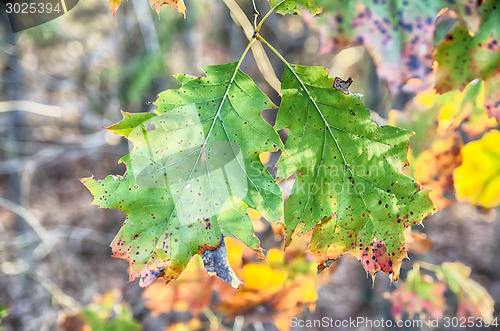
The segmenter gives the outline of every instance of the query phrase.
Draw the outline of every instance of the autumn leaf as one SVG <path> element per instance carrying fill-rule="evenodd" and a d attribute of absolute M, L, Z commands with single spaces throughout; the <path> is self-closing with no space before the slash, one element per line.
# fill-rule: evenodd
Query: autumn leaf
<path fill-rule="evenodd" d="M 154 7 L 158 14 L 159 16 L 161 6 L 165 4 L 167 4 L 173 8 L 183 16 L 185 17 L 186 8 L 184 2 L 184 0 L 149 0 L 151 5 L 154 6 Z M 122 0 L 109 0 L 109 6 L 112 11 L 113 15 L 115 14 L 117 10 L 120 5 Z M 133 0 L 136 1 L 144 1 L 142 0 Z"/>
<path fill-rule="evenodd" d="M 109 6 L 112 11 L 113 15 L 115 14 L 119 6 L 120 5 L 122 0 L 109 0 Z"/>
<path fill-rule="evenodd" d="M 123 210 L 127 216 L 126 220 L 111 245 L 114 257 L 128 260 L 130 264 L 130 280 L 140 277 L 140 286 L 149 286 L 160 274 L 168 281 L 177 278 L 194 254 L 206 256 L 208 250 L 215 250 L 220 246 L 223 236 L 234 236 L 262 256 L 259 241 L 254 234 L 252 223 L 247 212 L 248 207 L 255 209 L 269 221 L 283 219 L 283 197 L 279 187 L 259 159 L 259 154 L 283 147 L 277 132 L 263 120 L 260 114 L 263 109 L 275 107 L 267 97 L 258 89 L 250 78 L 239 70 L 237 62 L 223 65 L 205 67 L 206 77 L 194 77 L 182 74 L 175 77 L 183 84 L 179 89 L 162 92 L 155 103 L 157 107 L 155 113 L 138 114 L 124 113 L 122 121 L 108 128 L 112 132 L 126 137 L 133 145 L 130 153 L 120 160 L 128 166 L 124 176 L 108 176 L 102 182 L 89 177 L 82 180 L 94 197 L 94 203 L 104 208 Z M 229 281 L 236 287 L 239 282 L 236 277 Z"/>
<path fill-rule="evenodd" d="M 433 246 L 434 242 L 428 239 L 426 234 L 412 229 L 407 229 L 410 230 L 407 236 L 407 240 L 408 248 L 413 254 L 427 254 Z"/>
<path fill-rule="evenodd" d="M 241 271 L 235 271 L 241 274 L 244 285 L 233 295 L 224 295 L 223 299 L 218 308 L 230 316 L 234 316 L 245 313 L 249 319 L 249 312 L 254 311 L 257 306 L 266 309 L 266 313 L 259 313 L 257 318 L 262 321 L 273 321 L 280 330 L 288 330 L 290 326 L 290 318 L 299 315 L 306 306 L 314 310 L 314 304 L 317 300 L 315 263 L 304 254 L 291 257 L 289 249 L 285 252 L 280 249 L 272 248 L 266 253 L 267 261 L 250 262 L 242 266 Z"/>
<path fill-rule="evenodd" d="M 158 279 L 145 289 L 142 296 L 146 301 L 145 306 L 151 311 L 153 316 L 157 316 L 163 313 L 169 313 L 173 311 L 180 312 L 188 312 L 191 316 L 196 317 L 200 315 L 205 309 L 209 308 L 213 298 L 211 293 L 217 293 L 217 297 L 222 300 L 234 297 L 238 291 L 216 277 L 210 277 L 207 273 L 203 271 L 203 262 L 199 256 L 194 256 L 190 261 L 183 272 L 176 281 L 166 284 L 162 279 Z M 243 259 L 250 260 L 254 254 L 250 249 L 241 242 L 231 237 L 225 237 L 224 240 L 227 248 L 229 263 L 236 273 L 241 276 L 241 271 L 243 264 Z"/>
<path fill-rule="evenodd" d="M 326 68 L 291 65 L 286 68 L 282 78 L 282 98 L 275 129 L 289 128 L 289 135 L 285 145 L 287 155 L 283 155 L 278 164 L 278 178 L 287 178 L 296 172 L 296 179 L 290 196 L 285 205 L 285 222 L 288 245 L 292 234 L 296 231 L 301 234 L 314 229 L 310 249 L 318 262 L 320 271 L 332 260 L 346 253 L 353 253 L 373 277 L 380 269 L 397 280 L 401 263 L 406 256 L 405 229 L 414 224 L 420 224 L 424 217 L 435 212 L 435 208 L 428 196 L 428 192 L 412 179 L 401 173 L 401 168 L 405 166 L 408 144 L 413 132 L 388 126 L 378 127 L 370 117 L 370 112 L 361 103 L 359 95 L 345 94 L 332 88 L 333 77 L 328 76 Z"/>
<path fill-rule="evenodd" d="M 402 313 L 406 312 L 411 320 L 416 315 L 424 314 L 427 319 L 442 319 L 446 305 L 444 294 L 446 287 L 443 283 L 436 281 L 429 275 L 422 275 L 419 270 L 414 268 L 408 272 L 406 279 L 395 291 L 390 294 L 389 299 L 392 303 L 392 314 L 396 320 L 401 320 L 403 316 Z"/>
<path fill-rule="evenodd" d="M 480 80 L 474 80 L 466 86 L 463 91 L 455 90 L 449 92 L 441 95 L 434 95 L 434 106 L 439 108 L 438 121 L 438 126 L 440 130 L 455 129 L 459 128 L 471 136 L 476 136 L 491 128 L 498 126 L 497 119 L 489 117 L 486 107 L 484 106 L 485 94 L 485 84 Z"/>
<path fill-rule="evenodd" d="M 490 208 L 500 205 L 500 131 L 496 130 L 491 130 L 480 139 L 466 144 L 462 151 L 462 165 L 455 170 L 454 175 L 456 194 L 457 200 L 470 202 L 470 203 Z"/>
<path fill-rule="evenodd" d="M 417 136 L 413 139 L 411 145 L 413 150 L 418 154 L 429 148 L 430 137 L 444 136 L 446 131 L 449 133 L 459 130 L 465 132 L 468 137 L 474 137 L 481 134 L 487 130 L 498 126 L 497 119 L 489 117 L 486 107 L 484 106 L 485 94 L 485 84 L 480 80 L 474 80 L 467 85 L 463 91 L 453 90 L 443 94 L 438 94 L 433 88 L 422 89 L 418 92 L 413 100 L 405 106 L 404 112 L 391 111 L 390 120 L 404 127 L 412 127 L 417 132 Z"/>
<path fill-rule="evenodd" d="M 165 4 L 167 4 L 173 8 L 183 16 L 185 17 L 186 8 L 183 0 L 149 0 L 152 6 L 153 5 L 154 6 L 159 16 L 161 6 Z"/>
<path fill-rule="evenodd" d="M 215 278 L 210 277 L 207 273 L 203 271 L 203 263 L 199 256 L 195 256 L 188 264 L 185 270 L 176 281 L 166 284 L 162 279 L 158 279 L 145 289 L 142 296 L 146 301 L 145 305 L 151 312 L 153 317 L 164 313 L 168 313 L 172 311 L 183 312 L 188 312 L 197 317 L 202 311 L 210 306 Z"/>
<path fill-rule="evenodd" d="M 410 78 L 418 78 L 424 80 L 431 70 L 436 17 L 443 8 L 450 7 L 456 10 L 460 19 L 465 22 L 471 22 L 477 20 L 477 2 L 473 0 L 462 0 L 406 1 L 402 0 L 390 1 L 364 0 L 351 1 L 333 0 L 316 0 L 315 5 L 325 8 L 326 16 L 316 19 L 313 24 L 319 31 L 322 39 L 321 52 L 337 52 L 349 46 L 362 44 L 367 48 L 375 63 L 378 76 L 388 84 L 389 91 L 394 95 L 399 92 L 400 86 Z"/>
<path fill-rule="evenodd" d="M 436 274 L 443 282 L 447 284 L 451 291 L 457 296 L 458 304 L 457 317 L 479 317 L 485 320 L 489 319 L 489 321 L 493 321 L 494 301 L 485 289 L 480 284 L 469 278 L 472 270 L 468 267 L 458 262 L 445 262 L 436 270 Z"/>
<path fill-rule="evenodd" d="M 453 177 L 453 173 L 457 167 L 461 164 L 461 149 L 463 145 L 462 139 L 460 135 L 456 133 L 452 133 L 441 136 L 430 142 L 430 147 L 412 158 L 412 175 L 423 185 L 431 190 L 430 197 L 435 204 L 440 208 L 444 208 L 448 206 L 452 203 L 452 195 L 454 191 Z"/>
<path fill-rule="evenodd" d="M 440 94 L 455 89 L 462 89 L 473 79 L 480 78 L 485 81 L 486 91 L 485 105 L 491 117 L 495 117 L 500 121 L 500 95 L 499 91 L 500 83 L 500 30 L 497 25 L 500 20 L 500 3 L 496 0 L 486 0 L 480 8 L 482 20 L 478 33 L 474 34 L 462 23 L 458 22 L 455 28 L 447 34 L 437 46 L 434 58 L 437 62 L 436 81 L 436 89 Z"/>
<path fill-rule="evenodd" d="M 256 263 L 246 264 L 243 268 L 243 278 L 245 281 L 245 289 L 252 291 L 257 290 L 265 290 L 265 293 L 271 297 L 278 291 L 282 288 L 283 282 L 286 277 L 286 273 L 283 271 L 275 270 L 271 268 L 267 265 Z"/>
<path fill-rule="evenodd" d="M 432 89 L 420 93 L 405 107 L 404 111 L 391 110 L 389 114 L 389 123 L 406 129 L 411 128 L 417 133 L 410 143 L 410 152 L 408 156 L 411 165 L 404 169 L 406 174 L 412 176 L 420 183 L 431 190 L 429 196 L 439 209 L 449 206 L 454 200 L 453 171 L 461 164 L 460 152 L 463 145 L 461 135 L 453 129 L 447 127 L 444 131 L 435 125 L 440 107 L 435 100 L 440 98 Z"/>
<path fill-rule="evenodd" d="M 388 123 L 408 129 L 412 128 L 416 133 L 410 144 L 411 152 L 409 156 L 411 166 L 405 169 L 420 183 L 431 190 L 430 197 L 440 209 L 445 207 L 455 200 L 455 192 L 453 180 L 453 172 L 461 164 L 462 132 L 465 132 L 468 137 L 474 137 L 493 127 L 498 125 L 497 120 L 489 117 L 484 104 L 484 83 L 480 80 L 474 80 L 462 91 L 454 90 L 440 95 L 432 88 L 421 90 L 410 103 L 406 105 L 403 111 L 391 110 Z"/>

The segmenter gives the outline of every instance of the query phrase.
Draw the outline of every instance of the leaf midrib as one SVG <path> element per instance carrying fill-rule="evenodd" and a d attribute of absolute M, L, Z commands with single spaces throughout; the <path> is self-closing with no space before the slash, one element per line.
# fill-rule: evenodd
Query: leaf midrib
<path fill-rule="evenodd" d="M 296 78 L 311 101 L 321 117 L 323 121 L 325 126 L 333 139 L 335 144 L 338 149 L 344 163 L 347 167 L 354 181 L 355 176 L 351 169 L 350 165 L 347 161 L 343 152 L 335 136 L 331 130 L 331 128 L 318 105 L 315 100 L 311 95 L 304 82 L 300 78 L 298 74 L 294 71 L 291 65 L 287 62 L 286 64 L 288 68 L 293 74 Z M 354 185 L 354 188 L 359 195 L 361 200 L 362 201 L 366 211 L 369 216 L 372 223 L 374 220 L 371 214 L 368 209 L 365 201 L 362 195 L 358 190 L 356 185 Z M 325 148 L 323 145 L 323 152 Z"/>
<path fill-rule="evenodd" d="M 234 81 L 237 73 L 239 69 L 239 65 L 236 65 L 235 69 L 226 89 L 226 90 L 220 104 L 214 117 L 210 128 L 202 145 L 200 145 L 200 151 L 193 167 L 187 179 L 188 182 L 190 180 L 199 161 L 201 157 L 203 149 L 206 145 L 217 120 L 220 119 L 220 113 L 222 110 L 224 104 Z M 174 204 L 174 207 L 171 212 L 167 219 L 170 220 L 177 207 L 179 201 L 186 189 L 186 186 L 184 185 L 177 199 Z M 214 201 L 213 192 L 210 182 L 210 191 L 212 195 L 212 201 Z"/>

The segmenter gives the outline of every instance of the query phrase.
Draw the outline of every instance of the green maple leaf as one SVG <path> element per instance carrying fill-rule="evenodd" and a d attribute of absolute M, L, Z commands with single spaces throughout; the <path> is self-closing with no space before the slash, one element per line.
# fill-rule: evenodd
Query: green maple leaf
<path fill-rule="evenodd" d="M 185 74 L 175 76 L 182 84 L 181 88 L 160 93 L 156 102 L 156 114 L 146 113 L 135 114 L 125 113 L 123 120 L 107 129 L 124 136 L 134 145 L 130 153 L 120 160 L 128 166 L 125 176 L 109 176 L 100 182 L 90 177 L 82 180 L 94 196 L 94 203 L 104 208 L 121 209 L 126 213 L 127 218 L 111 245 L 115 257 L 130 261 L 130 281 L 140 276 L 140 286 L 147 286 L 161 274 L 167 281 L 177 278 L 194 254 L 203 254 L 220 246 L 223 236 L 234 236 L 262 256 L 258 238 L 254 234 L 252 223 L 247 213 L 247 208 L 255 209 L 271 222 L 283 218 L 283 200 L 281 190 L 259 159 L 259 154 L 282 148 L 281 140 L 275 130 L 263 120 L 260 114 L 263 109 L 275 107 L 269 99 L 258 89 L 250 78 L 239 70 L 236 63 L 203 68 L 208 76 L 196 78 Z M 233 273 L 224 279 L 236 287 L 239 282 Z M 208 261 L 220 261 L 220 256 L 203 256 Z"/>
<path fill-rule="evenodd" d="M 460 23 L 450 32 L 444 38 L 436 47 L 435 59 L 438 64 L 436 74 L 436 89 L 440 94 L 456 89 L 462 90 L 471 81 L 476 78 L 484 79 L 486 90 L 485 105 L 491 117 L 495 117 L 500 120 L 500 30 L 498 26 L 500 19 L 500 0 L 491 0 L 486 2 L 479 8 L 482 19 L 481 26 L 476 34 L 471 33 L 465 25 Z"/>
<path fill-rule="evenodd" d="M 285 178 L 296 172 L 296 179 L 290 196 L 285 205 L 285 223 L 288 245 L 292 235 L 301 224 L 300 234 L 314 229 L 310 249 L 319 263 L 320 270 L 342 254 L 353 253 L 362 263 L 367 272 L 373 275 L 380 270 L 392 275 L 397 280 L 401 262 L 406 256 L 405 229 L 413 224 L 419 224 L 424 217 L 435 212 L 435 208 L 428 196 L 428 192 L 411 178 L 402 174 L 401 169 L 406 163 L 406 157 L 409 140 L 413 132 L 389 126 L 379 127 L 371 120 L 369 110 L 364 107 L 357 95 L 346 95 L 332 87 L 333 79 L 327 73 L 327 69 L 319 67 L 307 67 L 296 65 L 287 67 L 282 78 L 282 98 L 275 129 L 289 128 L 289 135 L 285 145 L 287 156 L 283 156 L 278 164 L 278 177 Z"/>

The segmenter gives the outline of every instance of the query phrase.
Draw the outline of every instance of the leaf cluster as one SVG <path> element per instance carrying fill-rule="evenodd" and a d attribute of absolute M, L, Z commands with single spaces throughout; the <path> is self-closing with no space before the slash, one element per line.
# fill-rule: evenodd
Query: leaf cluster
<path fill-rule="evenodd" d="M 94 196 L 94 203 L 102 207 L 123 210 L 128 217 L 111 245 L 115 256 L 130 261 L 130 280 L 140 277 L 140 286 L 148 286 L 160 275 L 168 281 L 178 277 L 194 254 L 201 254 L 208 271 L 237 287 L 240 283 L 227 261 L 223 238 L 229 236 L 239 239 L 262 257 L 261 249 L 248 214 L 249 209 L 257 210 L 267 221 L 284 223 L 288 246 L 294 232 L 304 233 L 314 229 L 309 249 L 315 254 L 320 271 L 344 253 L 353 253 L 373 277 L 380 269 L 397 280 L 401 263 L 407 255 L 405 230 L 436 210 L 426 190 L 400 171 L 406 164 L 406 153 L 412 132 L 388 126 L 380 127 L 371 119 L 369 110 L 364 107 L 358 95 L 334 88 L 334 77 L 328 76 L 327 69 L 289 64 L 258 32 L 261 25 L 273 10 L 279 13 L 296 13 L 301 6 L 318 13 L 310 1 L 271 1 L 272 9 L 256 28 L 255 34 L 237 63 L 205 67 L 206 77 L 175 75 L 182 85 L 179 89 L 165 91 L 158 96 L 155 113 L 125 114 L 122 121 L 107 129 L 126 138 L 134 145 L 130 153 L 120 160 L 128 167 L 124 176 L 108 176 L 105 180 L 82 179 Z M 264 43 L 285 63 L 286 69 L 281 80 L 282 99 L 275 127 L 269 126 L 260 115 L 262 110 L 276 107 L 240 69 L 241 62 L 252 44 L 257 41 Z M 272 178 L 259 157 L 263 152 L 281 151 L 277 179 Z M 277 181 L 296 176 L 295 183 L 286 204 Z M 289 131 L 286 145 L 282 143 L 276 131 L 285 129 Z"/>

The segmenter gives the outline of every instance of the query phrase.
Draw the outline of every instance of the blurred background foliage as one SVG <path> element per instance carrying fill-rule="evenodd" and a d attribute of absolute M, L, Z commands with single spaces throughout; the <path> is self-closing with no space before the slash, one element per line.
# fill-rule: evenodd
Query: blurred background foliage
<path fill-rule="evenodd" d="M 316 277 L 315 262 L 307 250 L 307 234 L 284 252 L 280 249 L 284 230 L 253 215 L 254 227 L 267 253 L 267 260 L 258 261 L 248 249 L 227 237 L 230 263 L 246 284 L 238 291 L 205 272 L 199 259 L 193 259 L 180 279 L 165 286 L 160 280 L 144 290 L 127 280 L 126 262 L 111 258 L 109 244 L 123 221 L 123 213 L 90 207 L 91 197 L 78 179 L 93 174 L 98 178 L 126 171 L 117 160 L 129 150 L 125 141 L 101 129 L 121 119 L 120 111 L 148 112 L 160 91 L 179 86 L 172 73 L 203 74 L 201 66 L 237 61 L 248 40 L 228 8 L 230 1 L 186 0 L 187 19 L 165 5 L 158 16 L 147 1 L 134 0 L 122 3 L 114 17 L 105 0 L 82 0 L 71 12 L 45 24 L 13 34 L 3 10 L 0 33 L 0 249 L 0 326 L 5 330 L 287 330 L 290 317 L 346 319 L 359 316 L 375 319 L 408 318 L 425 320 L 431 306 L 445 316 L 467 315 L 488 316 L 500 295 L 500 237 L 498 177 L 500 167 L 498 122 L 484 110 L 484 82 L 472 81 L 463 91 L 453 90 L 441 96 L 432 90 L 432 78 L 407 80 L 399 90 L 379 78 L 370 45 L 339 43 L 334 50 L 325 35 L 330 24 L 325 17 L 271 15 L 260 33 L 292 63 L 328 67 L 332 76 L 355 79 L 349 90 L 364 94 L 363 101 L 378 124 L 393 124 L 415 131 L 406 171 L 433 191 L 431 198 L 442 210 L 409 234 L 410 261 L 404 261 L 400 284 L 391 284 L 386 274 L 377 276 L 373 285 L 356 259 L 346 255 Z M 241 67 L 277 105 L 280 96 L 267 82 L 249 52 Z M 477 298 L 464 307 L 464 294 L 443 288 L 446 270 L 456 270 Z M 278 78 L 285 69 L 279 59 L 267 53 Z M 442 39 L 453 26 L 449 20 L 442 20 L 438 33 Z M 252 12 L 250 1 L 239 0 L 238 4 L 249 18 Z M 261 14 L 270 8 L 266 0 L 256 1 Z M 466 179 L 461 189 L 454 180 L 454 172 Z M 446 261 L 459 261 L 468 267 L 445 265 Z M 263 116 L 272 121 L 276 111 L 267 111 Z M 406 273 L 413 283 L 405 283 Z"/>

